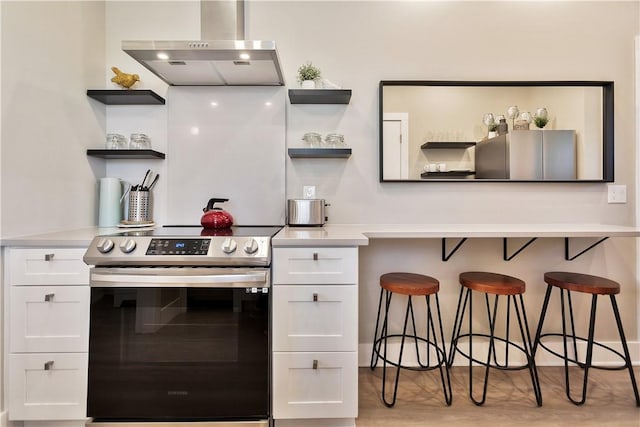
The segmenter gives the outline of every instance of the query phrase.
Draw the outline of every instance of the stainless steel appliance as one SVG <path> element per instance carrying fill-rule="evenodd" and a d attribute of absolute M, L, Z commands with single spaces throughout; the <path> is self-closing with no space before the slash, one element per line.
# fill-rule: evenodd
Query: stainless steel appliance
<path fill-rule="evenodd" d="M 235 227 L 225 230 L 206 230 L 199 227 L 164 227 L 146 231 L 132 231 L 94 238 L 83 259 L 90 265 L 91 305 L 87 415 L 100 425 L 104 422 L 202 422 L 206 425 L 225 425 L 268 426 L 270 417 L 270 345 L 269 330 L 271 238 L 281 227 Z"/>
<path fill-rule="evenodd" d="M 476 143 L 475 150 L 475 162 L 476 178 L 483 179 L 549 180 L 577 180 L 577 167 L 576 134 L 575 130 L 517 130 L 510 133 Z"/>
<path fill-rule="evenodd" d="M 141 64 L 169 85 L 184 86 L 271 85 L 284 86 L 284 78 L 277 51 L 275 41 L 255 40 L 245 40 L 245 21 L 244 0 L 228 1 L 218 1 L 204 0 L 200 2 L 201 10 L 201 40 L 178 41 L 156 40 L 135 40 L 122 42 L 122 49 Z"/>
<path fill-rule="evenodd" d="M 325 212 L 325 207 L 328 206 L 324 199 L 289 199 L 287 203 L 287 224 L 294 226 L 320 226 L 324 225 L 327 219 Z"/>

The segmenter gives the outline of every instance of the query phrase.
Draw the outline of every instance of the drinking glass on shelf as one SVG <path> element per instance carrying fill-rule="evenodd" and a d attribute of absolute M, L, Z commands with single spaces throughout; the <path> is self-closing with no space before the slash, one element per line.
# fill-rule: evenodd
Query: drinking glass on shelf
<path fill-rule="evenodd" d="M 344 137 L 342 134 L 332 133 L 327 135 L 326 134 L 325 141 L 326 145 L 331 148 L 336 148 L 343 147 L 344 145 Z"/>
<path fill-rule="evenodd" d="M 319 147 L 321 144 L 322 140 L 322 136 L 320 133 L 314 132 L 309 132 L 304 134 L 302 140 L 309 144 L 310 147 L 315 148 Z"/>
<path fill-rule="evenodd" d="M 126 138 L 124 135 L 113 133 L 108 133 L 106 136 L 106 143 L 105 145 L 106 149 L 126 149 L 128 145 Z"/>
<path fill-rule="evenodd" d="M 150 140 L 148 136 L 144 134 L 133 133 L 130 138 L 129 149 L 151 149 L 151 144 Z"/>

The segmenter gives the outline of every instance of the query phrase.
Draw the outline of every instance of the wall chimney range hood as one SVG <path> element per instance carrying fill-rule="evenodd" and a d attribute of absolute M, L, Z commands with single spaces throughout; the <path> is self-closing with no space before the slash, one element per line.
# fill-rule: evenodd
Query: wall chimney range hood
<path fill-rule="evenodd" d="M 215 1 L 201 0 L 201 32 L 202 40 L 194 41 L 122 41 L 122 49 L 141 64 L 168 84 L 176 86 L 254 86 L 285 85 L 274 41 L 244 40 L 244 0 L 230 1 Z"/>

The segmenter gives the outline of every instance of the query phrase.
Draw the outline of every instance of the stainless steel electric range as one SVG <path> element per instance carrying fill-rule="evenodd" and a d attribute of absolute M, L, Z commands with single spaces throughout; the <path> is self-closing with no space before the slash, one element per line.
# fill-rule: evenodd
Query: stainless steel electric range
<path fill-rule="evenodd" d="M 91 309 L 87 415 L 97 422 L 206 422 L 211 425 L 268 425 L 270 417 L 270 340 L 269 336 L 271 239 L 281 227 L 233 227 L 228 230 L 209 231 L 198 227 L 165 227 L 151 230 L 131 231 L 94 238 L 83 259 L 90 265 Z"/>

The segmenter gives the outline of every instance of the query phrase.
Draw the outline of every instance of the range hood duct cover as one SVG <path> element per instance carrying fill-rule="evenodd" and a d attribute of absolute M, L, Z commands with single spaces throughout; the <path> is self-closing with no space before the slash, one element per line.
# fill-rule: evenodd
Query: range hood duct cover
<path fill-rule="evenodd" d="M 284 85 L 284 80 L 276 48 L 275 41 L 245 40 L 244 0 L 228 1 L 215 1 L 201 0 L 201 40 L 191 41 L 122 41 L 122 49 L 127 53 L 169 85 L 180 86 L 264 86 Z"/>

